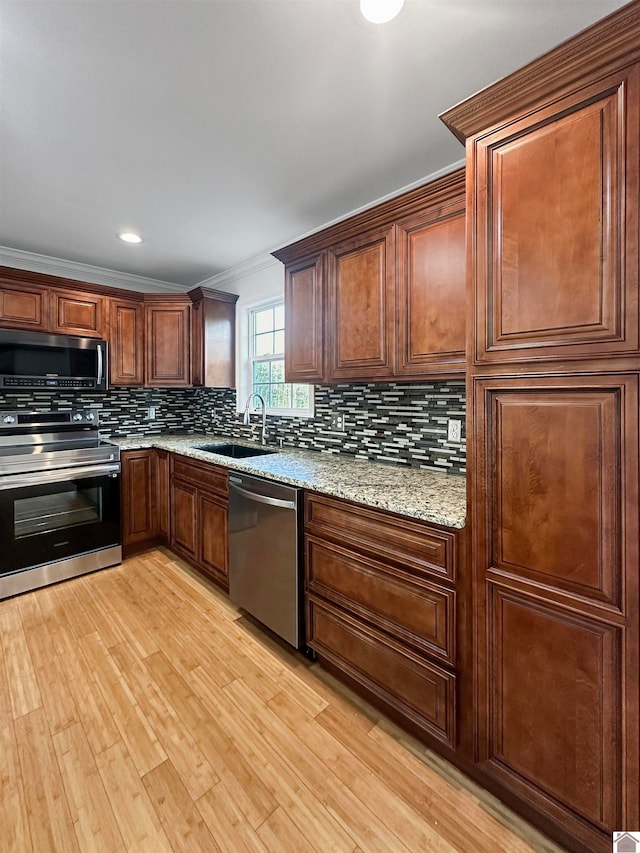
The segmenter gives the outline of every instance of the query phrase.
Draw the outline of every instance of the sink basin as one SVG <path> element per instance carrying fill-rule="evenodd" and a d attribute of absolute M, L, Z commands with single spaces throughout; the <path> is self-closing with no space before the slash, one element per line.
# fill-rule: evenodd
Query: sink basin
<path fill-rule="evenodd" d="M 210 452 L 233 458 L 245 458 L 272 454 L 277 451 L 261 448 L 253 448 L 237 444 L 230 443 L 226 444 L 211 444 L 199 446 L 194 449 Z"/>

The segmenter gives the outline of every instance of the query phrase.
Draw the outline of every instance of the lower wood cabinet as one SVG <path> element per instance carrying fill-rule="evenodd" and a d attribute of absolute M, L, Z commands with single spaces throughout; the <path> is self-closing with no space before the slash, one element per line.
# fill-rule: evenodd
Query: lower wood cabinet
<path fill-rule="evenodd" d="M 456 576 L 464 587 L 463 532 L 442 528 L 334 498 L 308 493 L 305 504 L 305 537 L 307 612 L 307 644 L 327 663 L 344 674 L 386 710 L 423 737 L 453 750 L 459 746 L 457 726 L 459 642 L 468 643 L 463 619 L 458 619 Z"/>
<path fill-rule="evenodd" d="M 170 491 L 171 525 L 170 544 L 172 549 L 210 577 L 227 591 L 228 589 L 228 470 L 208 463 L 203 463 L 172 453 L 170 460 Z"/>
<path fill-rule="evenodd" d="M 158 538 L 161 544 L 169 545 L 170 535 L 170 455 L 168 451 L 156 448 L 155 453 L 156 460 L 157 496 L 157 524 Z"/>
<path fill-rule="evenodd" d="M 155 453 L 154 449 L 140 449 L 142 450 L 122 451 L 121 456 L 122 545 L 125 556 L 135 551 L 153 545 L 157 538 L 157 482 L 156 478 Z"/>

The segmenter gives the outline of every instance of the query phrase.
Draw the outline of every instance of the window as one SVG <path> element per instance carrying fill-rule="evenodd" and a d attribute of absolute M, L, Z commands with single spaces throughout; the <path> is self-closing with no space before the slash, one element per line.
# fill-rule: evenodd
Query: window
<path fill-rule="evenodd" d="M 250 374 L 248 386 L 249 393 L 254 392 L 262 396 L 268 410 L 275 414 L 313 416 L 313 389 L 311 385 L 288 383 L 284 381 L 284 349 L 285 343 L 284 330 L 285 316 L 283 300 L 251 309 L 249 319 L 249 356 Z"/>

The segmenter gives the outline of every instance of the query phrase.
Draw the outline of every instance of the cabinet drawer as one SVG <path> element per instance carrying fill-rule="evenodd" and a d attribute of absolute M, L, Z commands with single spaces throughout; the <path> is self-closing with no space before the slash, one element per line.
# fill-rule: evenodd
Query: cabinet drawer
<path fill-rule="evenodd" d="M 199 463 L 178 455 L 172 455 L 172 476 L 184 480 L 200 488 L 205 489 L 226 497 L 228 493 L 228 470 L 209 463 Z"/>
<path fill-rule="evenodd" d="M 453 581 L 455 577 L 455 535 L 434 528 L 423 522 L 411 520 L 354 504 L 317 495 L 306 495 L 306 523 L 308 532 L 361 551 L 367 556 L 377 557 L 384 561 L 398 564 L 402 569 L 422 575 L 443 577 Z"/>
<path fill-rule="evenodd" d="M 455 677 L 436 666 L 428 663 L 396 642 L 354 618 L 342 613 L 311 595 L 308 599 L 308 643 L 319 655 L 339 668 L 386 704 L 409 719 L 412 723 L 450 746 L 455 745 Z"/>
<path fill-rule="evenodd" d="M 309 592 L 322 596 L 345 608 L 422 651 L 436 655 L 451 664 L 455 664 L 455 591 L 425 582 L 416 583 L 411 577 L 329 543 L 307 536 L 305 545 L 306 551 L 307 588 Z"/>

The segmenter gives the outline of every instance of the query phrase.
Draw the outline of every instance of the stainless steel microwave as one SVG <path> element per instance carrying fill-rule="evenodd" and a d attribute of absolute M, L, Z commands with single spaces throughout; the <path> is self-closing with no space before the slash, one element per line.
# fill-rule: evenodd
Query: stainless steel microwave
<path fill-rule="evenodd" d="M 108 386 L 107 375 L 107 342 L 99 339 L 10 330 L 0 330 L 0 390 L 17 390 L 27 388 L 76 390 L 106 390 Z"/>

